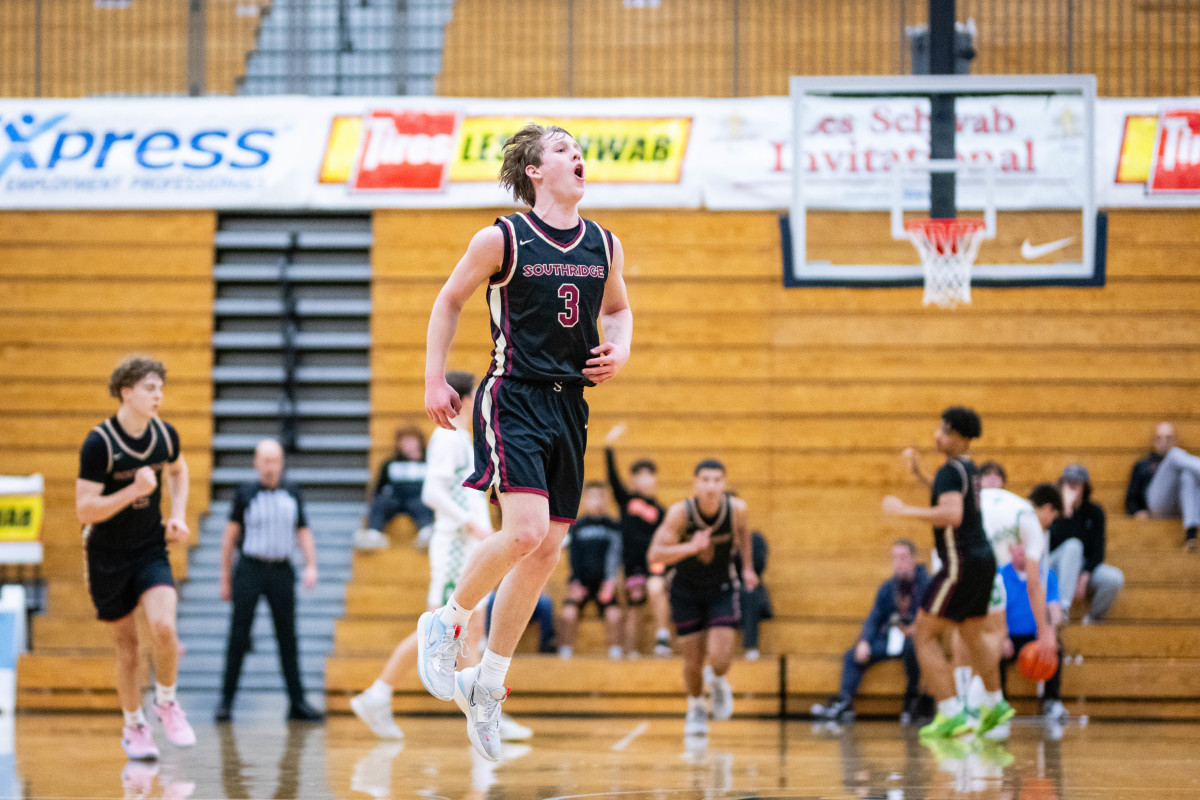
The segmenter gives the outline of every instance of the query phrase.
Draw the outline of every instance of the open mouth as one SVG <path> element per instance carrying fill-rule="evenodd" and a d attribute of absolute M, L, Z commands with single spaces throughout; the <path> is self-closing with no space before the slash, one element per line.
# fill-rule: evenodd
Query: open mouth
<path fill-rule="evenodd" d="M 584 179 L 584 166 L 581 162 L 581 164 L 577 165 L 574 172 L 577 178 Z"/>

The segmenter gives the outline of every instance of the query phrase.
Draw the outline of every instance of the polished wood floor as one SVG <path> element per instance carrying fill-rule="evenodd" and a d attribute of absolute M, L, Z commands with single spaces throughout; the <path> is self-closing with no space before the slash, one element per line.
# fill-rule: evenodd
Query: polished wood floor
<path fill-rule="evenodd" d="M 0 797 L 29 798 L 367 798 L 483 800 L 545 800 L 549 798 L 616 798 L 620 800 L 737 800 L 743 798 L 872 798 L 902 800 L 967 797 L 1027 800 L 1078 798 L 1200 798 L 1200 725 L 1189 723 L 1070 723 L 1048 729 L 1039 719 L 1019 720 L 1007 745 L 969 746 L 935 753 L 893 722 L 861 722 L 838 729 L 800 721 L 735 720 L 713 725 L 707 742 L 684 741 L 681 718 L 526 718 L 537 734 L 527 745 L 509 744 L 503 762 L 491 765 L 472 755 L 459 717 L 400 717 L 405 740 L 380 743 L 353 717 L 336 715 L 324 725 L 282 723 L 282 706 L 260 702 L 247 711 L 244 702 L 233 725 L 208 724 L 209 704 L 191 704 L 199 743 L 189 750 L 174 749 L 156 734 L 163 752 L 159 763 L 127 763 L 119 745 L 119 717 L 112 714 L 29 714 L 0 718 L 0 750 L 9 743 L 12 755 L 0 754 Z"/>

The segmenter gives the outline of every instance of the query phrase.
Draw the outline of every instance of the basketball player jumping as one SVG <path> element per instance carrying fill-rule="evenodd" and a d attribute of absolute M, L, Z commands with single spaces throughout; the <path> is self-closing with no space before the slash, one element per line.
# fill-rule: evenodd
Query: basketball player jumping
<path fill-rule="evenodd" d="M 502 510 L 502 530 L 480 543 L 468 562 L 446 607 L 423 615 L 418 624 L 418 672 L 424 686 L 438 699 L 455 700 L 466 715 L 468 735 L 475 749 L 492 762 L 500 758 L 500 708 L 509 691 L 503 686 L 511 658 L 545 583 L 560 557 L 562 540 L 580 505 L 588 412 L 583 387 L 611 380 L 629 358 L 633 323 L 622 276 L 623 254 L 619 240 L 600 226 L 578 215 L 586 181 L 582 150 L 566 130 L 529 123 L 506 142 L 499 181 L 533 209 L 504 217 L 476 234 L 434 303 L 427 336 L 425 408 L 431 419 L 449 430 L 462 406 L 444 374 L 460 311 L 477 287 L 486 282 L 493 344 L 492 363 L 477 393 L 474 412 L 475 472 L 465 485 L 494 495 Z M 462 633 L 473 609 L 497 584 L 489 642 L 479 665 L 455 672 L 457 656 L 466 650 Z M 600 343 L 597 318 L 607 341 Z"/>
<path fill-rule="evenodd" d="M 983 680 L 985 691 L 978 730 L 981 735 L 1011 718 L 1015 712 L 1001 694 L 998 662 L 986 640 L 986 617 L 997 565 L 984 531 L 980 507 L 978 470 L 969 456 L 970 441 L 982 435 L 980 417 L 971 409 L 955 406 L 946 409 L 934 436 L 935 448 L 948 459 L 934 477 L 931 492 L 931 508 L 909 506 L 893 495 L 883 498 L 883 513 L 932 522 L 936 549 L 942 565 L 929 584 L 914 630 L 914 642 L 926 686 L 938 701 L 936 719 L 921 729 L 921 736 L 937 737 L 957 736 L 971 729 L 962 703 L 956 694 L 952 672 L 938 638 L 947 628 L 957 628 L 976 672 Z"/>
<path fill-rule="evenodd" d="M 684 679 L 688 700 L 684 731 L 686 736 L 704 736 L 709 732 L 703 694 L 703 668 L 707 659 L 715 675 L 711 685 L 712 716 L 716 721 L 730 718 L 733 708 L 732 691 L 725 676 L 731 664 L 737 629 L 740 623 L 739 596 L 742 587 L 733 562 L 734 552 L 751 553 L 751 537 L 745 502 L 726 493 L 726 470 L 720 461 L 709 459 L 700 462 L 694 470 L 694 497 L 671 505 L 647 552 L 650 561 L 674 567 L 670 593 L 672 615 L 684 664 Z M 741 579 L 749 591 L 759 584 L 750 558 L 746 556 Z"/>
<path fill-rule="evenodd" d="M 429 547 L 431 581 L 427 598 L 428 610 L 438 609 L 446 603 L 456 586 L 463 568 L 480 541 L 492 534 L 490 515 L 485 496 L 462 485 L 474 469 L 473 445 L 467 427 L 473 410 L 475 378 L 470 372 L 449 371 L 445 378 L 458 395 L 463 413 L 453 418 L 454 432 L 438 428 L 430 438 L 426 458 L 427 468 L 421 495 L 421 501 L 435 512 Z M 399 739 L 404 735 L 394 721 L 391 703 L 395 685 L 416 666 L 417 634 L 413 632 L 397 645 L 378 678 L 367 690 L 352 698 L 350 704 L 355 714 L 381 738 Z M 532 733 L 505 716 L 501 724 L 501 738 L 506 740 L 527 739 Z M 469 642 L 483 639 L 483 614 L 473 614 L 464 634 Z"/>
<path fill-rule="evenodd" d="M 176 627 L 177 598 L 166 543 L 186 541 L 189 535 L 186 519 L 188 472 L 176 430 L 158 418 L 166 372 L 161 362 L 136 357 L 125 360 L 111 375 L 109 391 L 121 404 L 115 415 L 93 428 L 82 445 L 76 492 L 76 513 L 84 528 L 87 585 L 99 619 L 107 623 L 115 644 L 117 664 L 116 679 L 118 696 L 124 715 L 122 746 L 131 759 L 156 759 L 159 754 L 143 711 L 139 676 L 139 637 L 134 612 L 140 603 L 149 622 L 156 687 L 154 710 L 170 743 L 181 748 L 195 744 L 195 735 L 175 697 L 178 662 Z M 160 472 L 171 497 L 171 512 L 164 528 L 162 516 Z"/>

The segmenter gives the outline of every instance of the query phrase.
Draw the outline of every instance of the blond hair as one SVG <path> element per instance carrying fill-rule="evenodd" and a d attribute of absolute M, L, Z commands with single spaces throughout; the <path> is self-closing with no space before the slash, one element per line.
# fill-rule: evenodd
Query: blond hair
<path fill-rule="evenodd" d="M 531 122 L 524 126 L 510 137 L 503 147 L 504 154 L 499 176 L 500 185 L 511 192 L 516 200 L 523 202 L 533 207 L 536 198 L 533 182 L 525 172 L 528 165 L 541 166 L 545 136 L 552 134 L 572 135 L 560 126 L 544 126 Z"/>

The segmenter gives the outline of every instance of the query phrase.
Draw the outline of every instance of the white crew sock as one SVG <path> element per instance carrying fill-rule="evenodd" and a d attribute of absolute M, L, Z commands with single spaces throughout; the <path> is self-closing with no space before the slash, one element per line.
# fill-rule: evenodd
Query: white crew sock
<path fill-rule="evenodd" d="M 963 710 L 962 704 L 958 697 L 952 697 L 938 702 L 938 712 L 944 716 L 951 717 L 956 715 Z"/>
<path fill-rule="evenodd" d="M 485 689 L 490 690 L 503 686 L 511 661 L 511 657 L 501 657 L 489 649 L 483 653 L 478 672 L 477 680 Z"/>
<path fill-rule="evenodd" d="M 441 611 L 441 618 L 444 623 L 451 626 L 456 625 L 465 630 L 473 609 L 465 608 L 459 604 L 453 595 L 447 604 Z"/>
<path fill-rule="evenodd" d="M 953 671 L 956 693 L 957 696 L 964 706 L 969 708 L 969 692 L 973 673 L 971 667 L 955 667 Z"/>
<path fill-rule="evenodd" d="M 688 696 L 688 705 L 690 711 L 693 708 L 698 707 L 707 713 L 704 697 L 702 696 Z"/>
<path fill-rule="evenodd" d="M 125 726 L 133 727 L 148 724 L 141 706 L 134 711 L 123 710 L 124 722 Z"/>
<path fill-rule="evenodd" d="M 1004 698 L 1001 690 L 997 690 L 992 692 L 983 692 L 981 699 L 982 701 L 982 705 L 986 705 L 988 707 L 992 707 L 1001 702 Z"/>
<path fill-rule="evenodd" d="M 971 680 L 968 690 L 965 705 L 967 709 L 976 711 L 982 706 L 986 692 L 981 678 L 976 675 Z"/>
<path fill-rule="evenodd" d="M 379 699 L 385 699 L 390 703 L 395 688 L 382 680 L 377 679 L 364 693 Z"/>
<path fill-rule="evenodd" d="M 622 658 L 622 648 L 618 645 L 611 645 L 608 650 L 608 656 L 610 660 L 618 660 Z"/>
<path fill-rule="evenodd" d="M 176 697 L 176 687 L 174 684 L 167 686 L 156 682 L 155 693 L 156 703 L 160 705 L 175 701 Z"/>
<path fill-rule="evenodd" d="M 656 641 L 669 641 L 669 630 L 666 628 L 658 628 L 656 632 Z"/>

